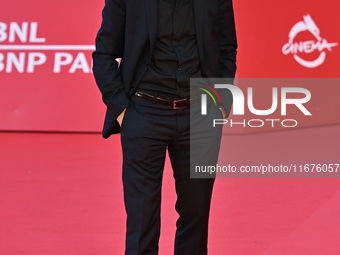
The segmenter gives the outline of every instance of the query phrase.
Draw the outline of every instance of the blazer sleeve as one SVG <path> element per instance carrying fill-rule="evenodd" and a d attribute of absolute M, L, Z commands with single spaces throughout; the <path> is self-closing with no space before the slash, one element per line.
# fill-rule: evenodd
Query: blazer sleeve
<path fill-rule="evenodd" d="M 95 42 L 96 48 L 92 55 L 93 61 L 93 72 L 98 86 L 102 95 L 102 99 L 114 119 L 128 106 L 129 102 L 125 92 L 120 70 L 119 69 L 119 65 L 116 59 L 123 57 L 124 44 L 125 10 L 124 0 L 105 0 L 105 5 L 102 12 L 102 24 L 97 34 Z"/>
<path fill-rule="evenodd" d="M 220 78 L 226 78 L 226 83 L 233 84 L 236 71 L 236 64 L 237 46 L 238 48 L 236 33 L 233 7 L 232 0 L 219 0 L 219 9 L 221 13 L 220 20 L 219 42 L 220 52 Z M 221 95 L 221 99 L 223 103 L 223 107 L 228 117 L 232 106 L 233 98 L 230 90 L 223 89 L 218 92 Z"/>
<path fill-rule="evenodd" d="M 230 78 L 234 78 L 236 70 L 236 62 L 237 46 L 238 48 L 237 42 L 235 24 L 233 7 L 232 0 L 220 0 L 220 8 L 221 12 L 219 40 L 221 59 L 220 58 L 221 66 L 221 77 Z"/>

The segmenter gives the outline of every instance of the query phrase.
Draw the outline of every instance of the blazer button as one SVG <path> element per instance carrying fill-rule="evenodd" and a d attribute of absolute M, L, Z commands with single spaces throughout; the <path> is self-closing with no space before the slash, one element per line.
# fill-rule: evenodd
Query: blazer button
<path fill-rule="evenodd" d="M 149 63 L 146 59 L 144 62 L 146 66 L 150 64 Z"/>

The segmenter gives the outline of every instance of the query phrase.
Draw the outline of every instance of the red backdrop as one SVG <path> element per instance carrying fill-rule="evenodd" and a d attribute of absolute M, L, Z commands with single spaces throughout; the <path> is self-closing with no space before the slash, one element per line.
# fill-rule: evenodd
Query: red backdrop
<path fill-rule="evenodd" d="M 100 131 L 104 116 L 105 108 L 91 72 L 91 53 L 94 48 L 94 39 L 101 22 L 101 11 L 105 0 L 85 1 L 66 0 L 52 1 L 35 0 L 27 1 L 22 0 L 8 1 L 0 0 L 3 4 L 0 10 L 0 130 L 67 131 Z M 337 62 L 340 58 L 340 40 L 338 14 L 340 3 L 336 0 L 321 1 L 293 0 L 281 1 L 263 0 L 255 1 L 234 1 L 235 14 L 239 45 L 237 76 L 242 78 L 291 77 L 313 78 L 338 77 L 339 68 Z M 340 89 L 335 84 L 327 86 L 312 86 L 312 99 L 309 106 L 314 112 L 319 110 L 319 116 L 323 116 L 321 124 L 335 123 L 339 121 L 339 113 L 334 114 L 334 108 L 340 109 L 336 95 L 340 94 Z M 312 65 L 320 64 L 312 68 L 305 66 L 297 61 L 297 57 Z M 319 121 L 308 121 L 308 125 L 317 125 Z M 260 93 L 269 87 L 263 87 L 253 93 Z M 291 34 L 291 48 L 286 45 Z M 290 51 L 283 53 L 284 44 Z M 323 57 L 319 63 L 313 61 Z"/>

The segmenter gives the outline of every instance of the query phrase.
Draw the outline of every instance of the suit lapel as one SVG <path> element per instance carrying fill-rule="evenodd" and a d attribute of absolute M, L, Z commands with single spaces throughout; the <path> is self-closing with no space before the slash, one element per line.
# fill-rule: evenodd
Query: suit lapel
<path fill-rule="evenodd" d="M 157 22 L 158 24 L 157 17 L 157 1 L 159 0 L 143 0 L 145 1 L 145 5 L 147 17 L 147 22 L 149 35 L 150 43 L 150 52 L 152 52 L 152 48 L 153 49 L 156 37 L 157 29 Z"/>

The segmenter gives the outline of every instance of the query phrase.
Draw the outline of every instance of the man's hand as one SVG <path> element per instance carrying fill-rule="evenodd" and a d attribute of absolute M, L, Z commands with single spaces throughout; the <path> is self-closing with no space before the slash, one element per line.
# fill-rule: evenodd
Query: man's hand
<path fill-rule="evenodd" d="M 222 106 L 220 106 L 219 109 L 222 113 L 223 117 L 223 119 L 225 119 L 227 114 L 226 113 L 226 112 Z"/>
<path fill-rule="evenodd" d="M 120 126 L 122 125 L 122 122 L 125 114 L 126 108 L 125 108 L 121 114 L 117 117 L 117 120 Z"/>

